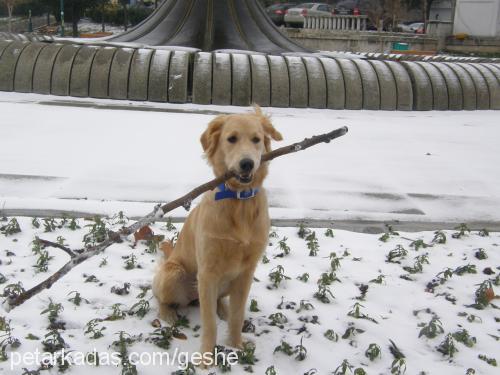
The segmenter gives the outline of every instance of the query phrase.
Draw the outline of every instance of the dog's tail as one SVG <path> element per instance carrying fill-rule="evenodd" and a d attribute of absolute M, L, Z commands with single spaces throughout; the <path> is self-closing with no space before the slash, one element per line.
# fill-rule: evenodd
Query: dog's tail
<path fill-rule="evenodd" d="M 166 240 L 160 244 L 160 248 L 163 253 L 165 257 L 165 259 L 168 259 L 172 253 L 174 249 L 174 248 L 171 241 L 170 240 Z"/>

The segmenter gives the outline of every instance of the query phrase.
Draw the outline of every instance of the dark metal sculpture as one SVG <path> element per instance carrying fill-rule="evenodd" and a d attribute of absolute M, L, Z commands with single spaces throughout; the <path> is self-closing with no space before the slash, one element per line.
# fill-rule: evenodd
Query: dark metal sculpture
<path fill-rule="evenodd" d="M 134 42 L 152 46 L 174 46 L 191 47 L 206 51 L 212 51 L 224 49 L 256 51 L 271 54 L 280 54 L 286 52 L 307 52 L 307 50 L 293 42 L 281 33 L 267 16 L 261 5 L 255 0 L 165 0 L 152 15 L 133 29 L 111 40 L 117 42 Z"/>

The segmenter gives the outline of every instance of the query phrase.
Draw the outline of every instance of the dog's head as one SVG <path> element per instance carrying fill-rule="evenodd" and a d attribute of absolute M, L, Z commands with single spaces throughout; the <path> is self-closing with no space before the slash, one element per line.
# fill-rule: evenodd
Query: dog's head
<path fill-rule="evenodd" d="M 217 117 L 209 123 L 207 130 L 201 135 L 201 143 L 208 161 L 213 168 L 216 176 L 222 175 L 227 171 L 234 171 L 237 177 L 227 182 L 230 187 L 241 188 L 260 186 L 267 173 L 267 163 L 261 164 L 261 158 L 263 154 L 271 150 L 271 139 L 278 141 L 282 140 L 282 136 L 273 126 L 269 118 L 263 114 L 260 108 L 256 105 L 254 113 L 233 115 L 222 115 Z"/>

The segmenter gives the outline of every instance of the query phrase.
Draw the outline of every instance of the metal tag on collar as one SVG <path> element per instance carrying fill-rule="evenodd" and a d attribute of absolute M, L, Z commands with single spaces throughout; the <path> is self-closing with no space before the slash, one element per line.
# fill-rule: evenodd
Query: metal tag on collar
<path fill-rule="evenodd" d="M 255 189 L 249 189 L 251 190 L 243 191 L 237 191 L 236 194 L 236 198 L 239 200 L 244 200 L 252 198 L 256 195 L 257 190 Z M 242 195 L 243 192 L 243 194 L 248 193 L 248 195 Z"/>

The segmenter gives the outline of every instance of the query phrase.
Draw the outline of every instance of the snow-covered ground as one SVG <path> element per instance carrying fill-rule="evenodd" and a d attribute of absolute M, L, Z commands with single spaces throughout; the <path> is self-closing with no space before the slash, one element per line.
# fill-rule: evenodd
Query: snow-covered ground
<path fill-rule="evenodd" d="M 270 108 L 264 110 L 272 116 L 274 124 L 284 135 L 283 145 L 342 126 L 348 126 L 350 130 L 347 135 L 331 143 L 273 161 L 269 177 L 265 183 L 269 193 L 272 219 L 373 220 L 393 220 L 427 222 L 449 222 L 500 221 L 500 184 L 498 142 L 500 136 L 499 115 L 496 111 L 423 112 L 344 111 Z M 128 216 L 141 216 L 151 210 L 152 202 L 170 201 L 213 176 L 203 157 L 199 137 L 216 112 L 246 112 L 249 108 L 141 103 L 134 102 L 80 99 L 6 93 L 0 93 L 0 209 L 55 209 L 110 214 L 123 210 Z M 179 208 L 172 215 L 182 218 L 187 213 Z M 71 106 L 53 105 L 68 102 Z"/>
<path fill-rule="evenodd" d="M 305 239 L 300 238 L 297 228 L 273 228 L 266 254 L 257 270 L 246 310 L 245 339 L 254 343 L 255 351 L 249 349 L 232 368 L 233 374 L 243 374 L 248 366 L 257 374 L 352 374 L 358 367 L 356 374 L 401 374 L 417 374 L 497 374 L 498 369 L 478 357 L 498 361 L 498 302 L 492 301 L 490 288 L 498 288 L 500 234 L 496 233 L 458 231 L 387 234 L 383 236 L 324 229 L 304 228 Z M 79 266 L 52 287 L 9 312 L 0 308 L 0 317 L 6 317 L 2 327 L 10 326 L 12 339 L 18 339 L 21 345 L 17 348 L 5 347 L 6 360 L 0 363 L 0 373 L 21 375 L 22 369 L 35 370 L 39 367 L 33 356 L 49 348 L 50 341 L 58 332 L 74 363 L 67 374 L 124 374 L 123 367 L 113 354 L 120 350 L 112 343 L 120 340 L 122 330 L 127 353 L 132 361 L 143 360 L 137 364 L 138 374 L 170 374 L 180 363 L 151 362 L 154 354 L 187 352 L 191 354 L 199 350 L 200 321 L 198 306 L 178 311 L 188 319 L 171 338 L 169 328 L 163 323 L 164 339 L 155 343 L 153 332 L 159 333 L 156 302 L 148 288 L 158 255 L 141 240 L 136 246 L 130 241 L 115 245 Z M 82 229 L 70 230 L 71 222 L 37 220 L 35 229 L 31 218 L 17 218 L 21 233 L 0 234 L 2 291 L 8 285 L 20 282 L 23 288 L 29 288 L 47 277 L 69 260 L 69 256 L 59 249 L 52 248 L 40 249 L 32 242 L 36 236 L 46 240 L 59 241 L 73 249 L 83 248 L 83 235 L 90 232 L 92 221 L 78 220 L 74 223 Z M 99 354 L 102 366 L 82 365 L 80 356 L 95 351 Z M 174 228 L 162 224 L 152 226 L 154 232 L 172 238 L 180 227 Z M 227 323 L 218 320 L 219 344 L 224 345 Z M 404 355 L 403 362 L 394 362 L 390 339 Z M 109 220 L 108 228 L 118 229 L 117 218 Z M 46 265 L 42 258 L 45 250 L 51 258 Z M 42 313 L 52 303 L 54 314 Z M 115 294 L 124 288 L 124 282 L 131 285 L 121 295 Z M 353 368 L 342 371 L 342 361 Z M 13 224 L 9 217 L 0 226 Z M 45 264 L 47 272 L 39 272 Z M 0 340 L 3 333 L 0 319 Z M 470 306 L 482 301 L 484 305 Z M 196 373 L 207 374 L 197 368 Z"/>
<path fill-rule="evenodd" d="M 491 299 L 498 288 L 500 234 L 495 232 L 461 230 L 438 232 L 441 224 L 432 224 L 434 231 L 411 233 L 363 234 L 340 230 L 334 225 L 334 229 L 308 228 L 303 239 L 293 227 L 273 228 L 265 257 L 258 268 L 247 307 L 246 338 L 255 344 L 255 352 L 250 346 L 231 371 L 237 375 L 251 369 L 258 374 L 404 374 L 470 374 L 497 374 L 492 360 L 498 361 L 498 302 Z M 71 221 L 17 217 L 21 232 L 17 232 L 12 213 L 22 209 L 40 212 L 60 211 L 112 215 L 123 210 L 127 216 L 141 216 L 151 211 L 154 203 L 169 201 L 213 177 L 203 157 L 198 138 L 214 115 L 222 112 L 241 113 L 249 108 L 144 103 L 0 93 L 0 216 L 9 215 L 0 222 L 0 295 L 17 290 L 12 284 L 20 283 L 24 289 L 36 285 L 70 259 L 61 249 L 36 247 L 35 237 L 62 242 L 74 250 L 84 247 L 83 239 L 95 222 L 78 218 L 73 229 Z M 334 142 L 274 160 L 266 183 L 272 219 L 321 220 L 325 222 L 390 221 L 473 223 L 477 229 L 497 227 L 500 219 L 500 166 L 498 112 L 488 111 L 463 112 L 387 112 L 265 108 L 285 138 L 285 144 L 347 125 L 350 133 Z M 0 360 L 1 374 L 36 374 L 40 363 L 31 357 L 48 349 L 47 344 L 59 334 L 75 362 L 88 353 L 99 352 L 101 367 L 72 365 L 68 374 L 126 374 L 116 357 L 106 358 L 121 349 L 112 343 L 122 340 L 121 351 L 142 356 L 137 368 L 139 374 L 167 374 L 178 369 L 179 361 L 154 365 L 146 362 L 161 353 L 197 352 L 199 345 L 199 309 L 194 307 L 180 311 L 190 321 L 176 329 L 157 325 L 157 306 L 149 288 L 158 256 L 152 243 L 128 241 L 114 246 L 77 267 L 53 286 L 11 311 L 0 306 Z M 160 223 L 151 226 L 156 234 L 174 237 L 177 229 Z M 403 361 L 395 361 L 390 339 L 404 355 Z M 219 344 L 224 344 L 226 324 L 219 321 Z M 116 218 L 105 220 L 108 228 L 119 228 Z M 181 208 L 170 214 L 182 218 L 187 214 Z"/>

